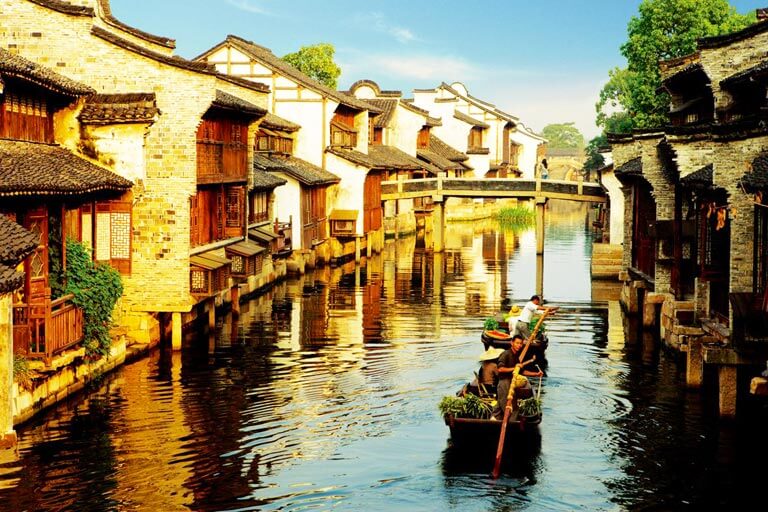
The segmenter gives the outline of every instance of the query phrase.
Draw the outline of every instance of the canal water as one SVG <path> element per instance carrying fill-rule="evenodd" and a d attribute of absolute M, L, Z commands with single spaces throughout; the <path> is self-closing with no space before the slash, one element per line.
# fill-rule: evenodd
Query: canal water
<path fill-rule="evenodd" d="M 587 209 L 552 203 L 548 215 L 543 281 L 545 300 L 562 308 L 546 325 L 550 340 L 547 375 L 543 380 L 544 419 L 538 440 L 509 454 L 500 480 L 489 478 L 494 457 L 456 452 L 436 406 L 442 396 L 452 394 L 477 370 L 482 321 L 498 312 L 505 298 L 522 305 L 537 288 L 535 241 L 533 230 L 504 231 L 492 222 L 448 225 L 446 253 L 434 255 L 424 249 L 424 238 L 410 237 L 389 243 L 384 254 L 369 259 L 364 266 L 327 269 L 277 285 L 268 294 L 245 304 L 239 321 L 222 317 L 215 333 L 190 335 L 181 354 L 161 349 L 104 377 L 97 385 L 19 429 L 18 451 L 4 453 L 0 462 L 0 511 L 212 510 L 674 510 L 743 503 L 764 509 L 765 426 L 768 415 L 759 404 L 747 404 L 745 418 L 729 425 L 719 422 L 707 393 L 685 392 L 682 368 L 648 336 L 638 336 L 617 305 L 615 286 L 591 284 L 589 266 L 592 238 Z"/>

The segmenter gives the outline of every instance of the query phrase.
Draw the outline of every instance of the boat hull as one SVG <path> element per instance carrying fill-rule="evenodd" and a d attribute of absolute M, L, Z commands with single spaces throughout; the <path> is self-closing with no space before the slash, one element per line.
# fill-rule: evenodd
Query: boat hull
<path fill-rule="evenodd" d="M 457 418 L 451 415 L 446 415 L 444 419 L 450 430 L 453 445 L 492 448 L 498 445 L 502 425 L 503 421 L 465 418 Z M 528 418 L 516 418 L 516 411 L 509 420 L 505 437 L 505 446 L 512 445 L 520 442 L 530 435 L 538 435 L 541 421 L 541 415 Z"/>

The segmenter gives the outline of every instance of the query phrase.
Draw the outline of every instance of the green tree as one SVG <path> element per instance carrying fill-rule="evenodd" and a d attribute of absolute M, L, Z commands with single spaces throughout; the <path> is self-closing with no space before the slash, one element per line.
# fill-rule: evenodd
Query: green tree
<path fill-rule="evenodd" d="M 642 0 L 637 16 L 632 17 L 628 25 L 628 38 L 621 48 L 621 52 L 627 60 L 627 68 L 609 71 L 609 80 L 602 90 L 597 104 L 598 124 L 605 127 L 605 123 L 610 114 L 605 114 L 605 108 L 620 107 L 628 114 L 633 128 L 654 128 L 666 124 L 669 99 L 666 94 L 658 94 L 657 90 L 661 84 L 658 61 L 682 56 L 697 51 L 696 43 L 699 38 L 725 34 L 744 28 L 755 20 L 754 14 L 740 15 L 727 0 Z"/>
<path fill-rule="evenodd" d="M 582 149 L 584 146 L 584 137 L 575 126 L 573 122 L 556 124 L 550 124 L 544 127 L 542 131 L 542 136 L 548 140 L 548 146 L 551 148 L 571 148 Z"/>
<path fill-rule="evenodd" d="M 605 165 L 605 157 L 598 151 L 602 148 L 608 145 L 606 134 L 600 134 L 589 141 L 585 149 L 586 160 L 583 166 L 583 173 L 587 180 L 591 180 L 592 173 Z"/>
<path fill-rule="evenodd" d="M 287 54 L 282 59 L 310 77 L 331 88 L 336 89 L 338 78 L 341 73 L 341 68 L 334 62 L 335 49 L 333 45 L 329 43 L 320 43 L 313 45 L 301 47 L 297 52 Z"/>

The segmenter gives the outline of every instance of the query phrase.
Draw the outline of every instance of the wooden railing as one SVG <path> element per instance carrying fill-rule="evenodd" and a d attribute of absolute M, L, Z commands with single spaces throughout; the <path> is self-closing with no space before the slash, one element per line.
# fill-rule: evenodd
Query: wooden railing
<path fill-rule="evenodd" d="M 228 143 L 208 141 L 197 141 L 197 173 L 198 183 L 214 183 L 247 179 L 247 146 L 240 143 Z"/>
<path fill-rule="evenodd" d="M 42 302 L 34 304 L 18 303 L 13 305 L 14 339 L 14 351 L 30 357 L 40 357 L 49 362 L 53 356 L 73 346 L 82 341 L 84 330 L 83 311 L 70 302 L 75 297 L 71 294 L 52 301 L 48 296 Z"/>

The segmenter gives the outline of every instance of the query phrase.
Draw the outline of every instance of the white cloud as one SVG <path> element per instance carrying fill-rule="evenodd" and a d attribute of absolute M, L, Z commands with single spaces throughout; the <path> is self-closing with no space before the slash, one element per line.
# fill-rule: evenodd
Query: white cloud
<path fill-rule="evenodd" d="M 389 23 L 384 14 L 377 12 L 370 12 L 357 14 L 354 19 L 355 23 L 361 25 L 378 32 L 386 34 L 392 37 L 400 43 L 407 43 L 418 40 L 417 36 L 409 29 Z"/>
<path fill-rule="evenodd" d="M 227 3 L 239 9 L 248 12 L 258 14 L 269 15 L 270 13 L 268 10 L 261 6 L 259 2 L 252 0 L 226 0 L 226 4 Z"/>

